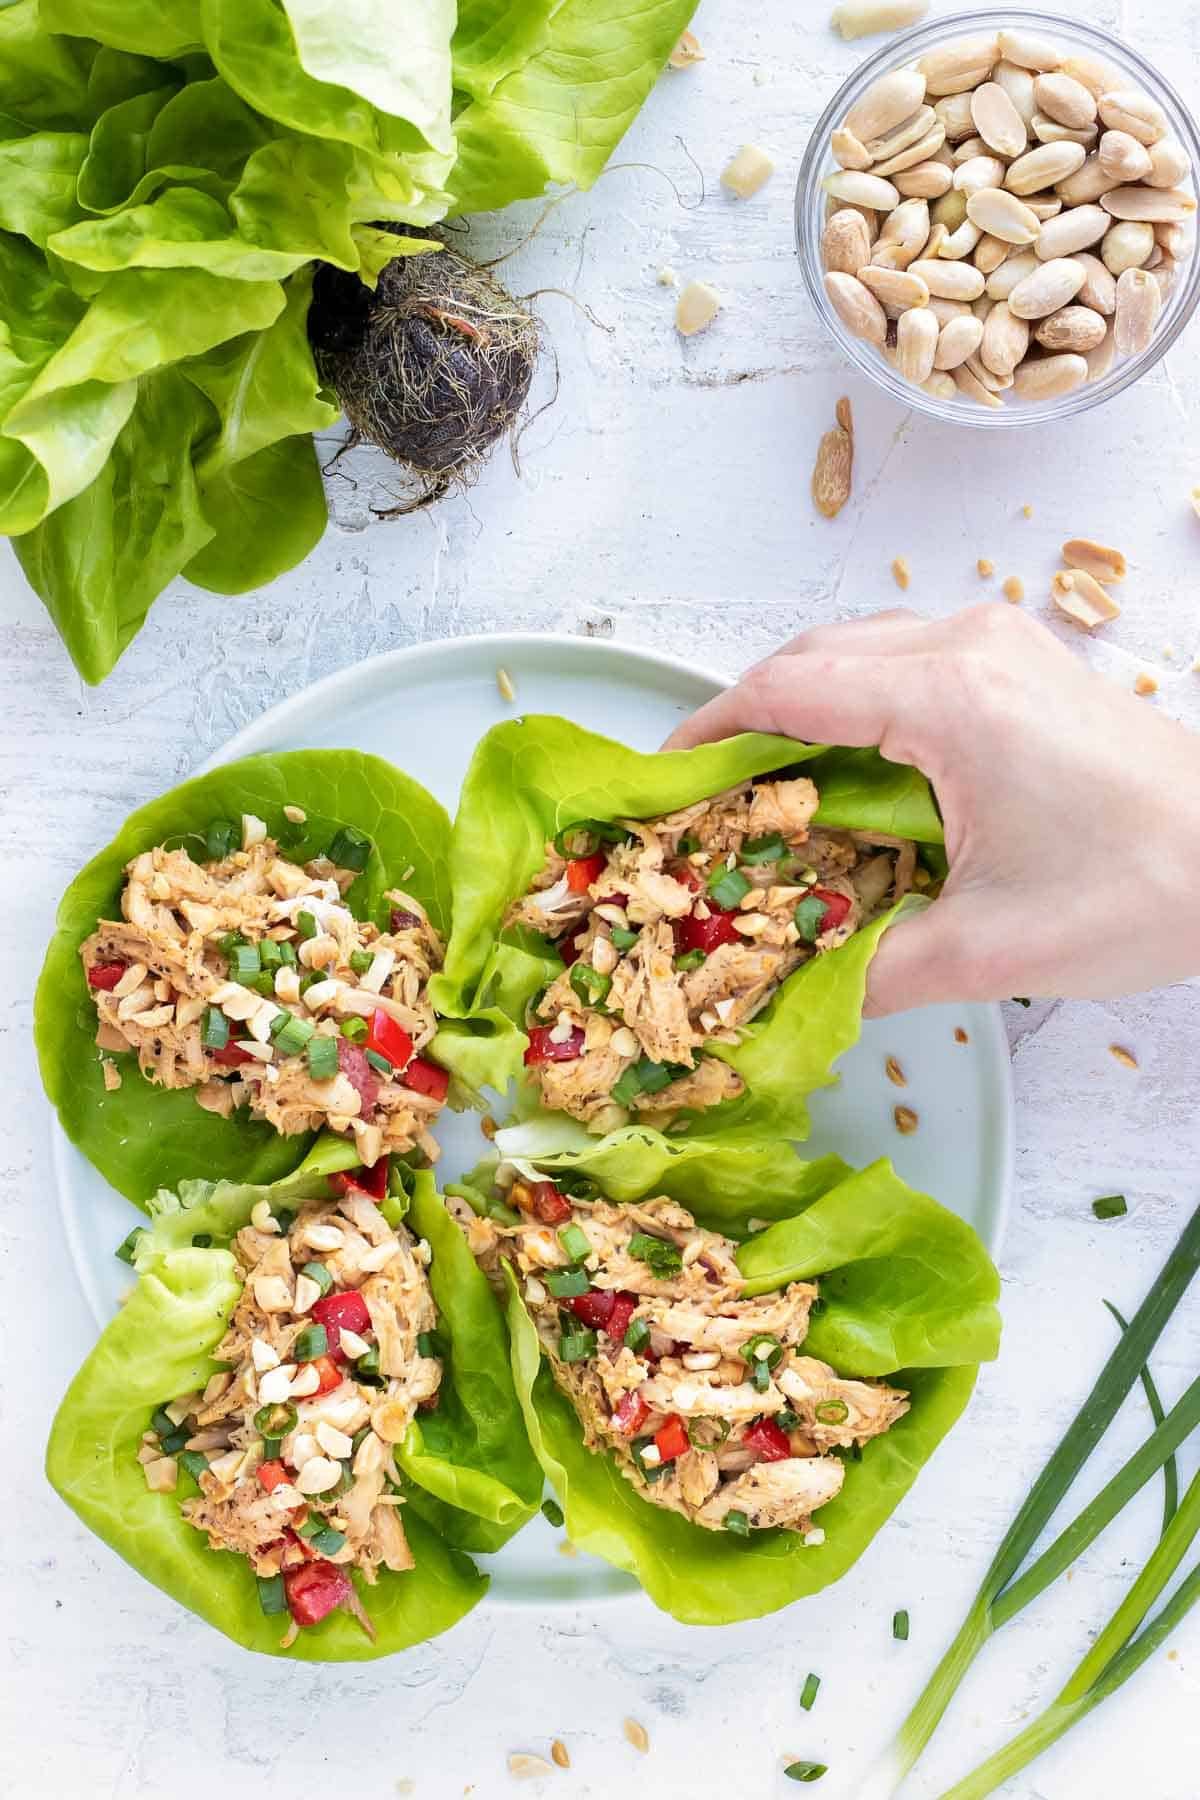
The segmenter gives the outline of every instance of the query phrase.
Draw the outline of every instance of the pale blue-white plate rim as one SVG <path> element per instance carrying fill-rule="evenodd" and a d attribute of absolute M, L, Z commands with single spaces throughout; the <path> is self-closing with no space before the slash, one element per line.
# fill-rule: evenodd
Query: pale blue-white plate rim
<path fill-rule="evenodd" d="M 451 813 L 476 740 L 494 723 L 527 712 L 557 712 L 604 734 L 647 750 L 657 746 L 681 718 L 730 683 L 727 676 L 658 651 L 569 634 L 512 633 L 446 639 L 386 652 L 324 677 L 250 721 L 195 771 L 266 750 L 331 746 L 364 749 L 386 757 L 427 785 Z M 976 1004 L 930 1008 L 866 1024 L 861 1042 L 840 1061 L 840 1084 L 813 1097 L 814 1131 L 804 1151 L 837 1150 L 854 1164 L 889 1154 L 906 1180 L 937 1197 L 973 1224 L 995 1255 L 1007 1225 L 1013 1173 L 1012 1091 L 1008 1047 L 998 1006 Z M 65 1236 L 89 1308 L 100 1327 L 107 1321 L 129 1276 L 112 1251 L 138 1217 L 77 1152 L 53 1119 L 52 1157 Z M 635 1593 L 631 1580 L 594 1558 L 559 1555 L 562 1535 L 537 1518 L 499 1555 L 482 1559 L 493 1577 L 488 1600 L 504 1604 L 576 1604 Z M 444 1172 L 452 1176 L 477 1161 L 482 1143 L 474 1116 L 452 1118 L 442 1131 Z M 919 1115 L 918 1131 L 901 1137 L 892 1122 L 898 1092 L 883 1073 L 888 1056 L 896 1057 L 909 1081 L 903 1098 Z M 500 669 L 508 672 L 517 698 L 506 702 L 496 680 Z M 955 1040 L 956 1026 L 967 1031 L 967 1044 Z"/>

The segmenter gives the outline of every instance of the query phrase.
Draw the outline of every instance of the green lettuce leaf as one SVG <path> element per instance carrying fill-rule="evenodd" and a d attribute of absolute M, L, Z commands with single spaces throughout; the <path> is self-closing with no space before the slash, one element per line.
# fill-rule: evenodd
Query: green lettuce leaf
<path fill-rule="evenodd" d="M 97 53 L 97 44 L 54 34 L 48 28 L 44 0 L 18 0 L 17 4 L 0 8 L 0 114 L 7 115 L 26 129 L 78 131 L 83 123 L 90 127 L 94 116 L 88 76 Z"/>
<path fill-rule="evenodd" d="M 252 1572 L 243 1557 L 211 1551 L 203 1535 L 184 1521 L 179 1509 L 192 1484 L 182 1471 L 176 1494 L 150 1493 L 135 1455 L 153 1409 L 176 1395 L 201 1387 L 218 1366 L 212 1357 L 241 1289 L 234 1258 L 224 1246 L 261 1198 L 277 1204 L 325 1193 L 324 1166 L 345 1148 L 334 1139 L 331 1158 L 318 1153 L 306 1168 L 273 1188 L 195 1182 L 156 1198 L 154 1223 L 138 1244 L 136 1287 L 71 1384 L 54 1421 L 45 1462 L 50 1482 L 85 1523 L 144 1576 L 244 1648 L 314 1662 L 367 1660 L 394 1653 L 446 1631 L 477 1604 L 488 1584 L 468 1558 L 408 1504 L 403 1518 L 416 1566 L 400 1575 L 383 1570 L 375 1587 L 356 1583 L 379 1635 L 372 1645 L 355 1621 L 341 1611 L 300 1634 L 290 1651 L 279 1649 L 287 1618 L 263 1616 Z M 459 1506 L 469 1506 L 493 1478 L 485 1471 L 440 1460 L 476 1446 L 468 1429 L 424 1453 L 422 1472 L 455 1489 Z M 438 1296 L 441 1325 L 454 1366 L 482 1353 L 470 1340 L 478 1331 L 476 1295 L 449 1282 Z M 431 1176 L 417 1176 L 420 1205 L 438 1207 Z M 454 1391 L 456 1407 L 468 1418 L 476 1396 L 470 1385 Z M 192 1247 L 193 1233 L 212 1235 L 213 1248 Z M 478 1429 L 485 1438 L 493 1422 L 482 1418 Z M 492 1385 L 495 1394 L 505 1385 L 502 1373 Z"/>
<path fill-rule="evenodd" d="M 253 756 L 190 780 L 136 811 L 113 841 L 82 870 L 63 897 L 35 999 L 35 1036 L 44 1086 L 68 1135 L 109 1181 L 140 1207 L 159 1185 L 174 1187 L 189 1176 L 271 1183 L 299 1167 L 313 1141 L 311 1134 L 282 1138 L 268 1124 L 242 1116 L 223 1120 L 200 1109 L 191 1090 L 159 1090 L 143 1080 L 131 1055 L 116 1058 L 123 1077 L 121 1089 L 107 1093 L 94 1043 L 95 1017 L 77 950 L 101 916 L 116 917 L 124 869 L 134 856 L 156 844 L 203 832 L 213 818 L 239 819 L 245 811 L 263 818 L 288 852 L 302 861 L 323 852 L 340 826 L 353 825 L 371 837 L 374 848 L 367 868 L 350 890 L 347 902 L 358 917 L 380 917 L 384 890 L 399 883 L 424 903 L 434 923 L 444 930 L 449 912 L 446 858 L 450 824 L 438 803 L 412 779 L 379 758 L 352 751 L 323 750 Z M 304 807 L 309 819 L 298 842 L 281 814 L 285 803 Z"/>
<path fill-rule="evenodd" d="M 694 12 L 695 0 L 651 0 L 650 5 L 617 0 L 460 0 L 454 43 L 454 86 L 461 101 L 453 122 L 458 156 L 449 182 L 453 213 L 487 210 L 542 194 L 551 182 L 591 187 L 662 73 L 672 48 Z"/>
<path fill-rule="evenodd" d="M 446 1211 L 430 1177 L 420 1176 L 415 1184 L 409 1217 L 411 1228 L 432 1246 L 431 1285 L 440 1316 L 453 1321 L 439 1407 L 414 1424 L 397 1456 L 403 1472 L 424 1491 L 414 1495 L 414 1503 L 448 1541 L 464 1549 L 487 1553 L 499 1549 L 537 1510 L 543 1489 L 543 1473 L 530 1448 L 512 1378 L 503 1319 L 462 1233 Z"/>
<path fill-rule="evenodd" d="M 687 1624 L 725 1624 L 766 1614 L 839 1580 L 865 1550 L 969 1401 L 980 1359 L 995 1357 L 999 1342 L 998 1277 L 979 1239 L 962 1221 L 902 1182 L 884 1161 L 823 1191 L 797 1214 L 750 1239 L 738 1252 L 739 1265 L 755 1275 L 751 1291 L 764 1291 L 802 1276 L 819 1276 L 825 1307 L 813 1319 L 805 1346 L 845 1375 L 886 1376 L 911 1395 L 911 1410 L 889 1431 L 864 1447 L 861 1461 L 846 1460 L 843 1491 L 815 1516 L 825 1541 L 807 1546 L 795 1532 L 754 1532 L 748 1540 L 704 1529 L 643 1499 L 608 1456 L 587 1451 L 578 1418 L 542 1359 L 537 1333 L 512 1282 L 507 1309 L 514 1374 L 533 1448 L 563 1507 L 570 1541 L 637 1577 L 655 1604 Z M 716 1222 L 725 1210 L 730 1151 L 712 1147 L 709 1194 L 697 1213 Z M 774 1178 L 779 1153 L 763 1150 L 763 1184 Z M 646 1161 L 647 1192 L 662 1190 Z M 702 1152 L 693 1176 L 703 1186 Z"/>
<path fill-rule="evenodd" d="M 76 196 L 76 185 L 89 140 L 79 132 L 34 132 L 22 138 L 0 143 L 0 228 L 26 237 L 43 248 L 49 236 L 74 223 L 82 214 Z"/>
<path fill-rule="evenodd" d="M 561 965 L 556 951 L 534 933 L 502 931 L 503 916 L 543 865 L 545 841 L 579 818 L 647 818 L 667 813 L 757 774 L 802 767 L 816 781 L 822 799 L 815 819 L 832 827 L 875 829 L 938 846 L 943 832 L 928 784 L 916 770 L 886 761 L 876 751 L 850 751 L 751 733 L 686 752 L 641 753 L 555 717 L 529 716 L 494 727 L 478 745 L 463 786 L 453 837 L 454 926 L 444 969 L 430 990 L 443 1020 L 438 1052 L 467 1088 L 504 1091 L 510 1081 L 523 1082 L 525 1008 Z M 832 952 L 813 959 L 787 980 L 768 1008 L 746 1028 L 738 1045 L 712 1047 L 743 1076 L 747 1090 L 736 1099 L 689 1117 L 690 1134 L 736 1136 L 746 1141 L 804 1136 L 809 1126 L 804 1096 L 832 1081 L 831 1065 L 858 1037 L 869 961 L 894 910 Z"/>
<path fill-rule="evenodd" d="M 95 39 L 106 46 L 158 58 L 170 58 L 202 45 L 199 0 L 40 0 L 40 14 L 44 30 L 76 37 Z"/>

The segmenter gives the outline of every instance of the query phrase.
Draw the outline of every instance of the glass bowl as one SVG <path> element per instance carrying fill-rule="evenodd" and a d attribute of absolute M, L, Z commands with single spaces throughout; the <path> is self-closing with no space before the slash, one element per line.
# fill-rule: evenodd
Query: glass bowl
<path fill-rule="evenodd" d="M 1000 8 L 944 16 L 893 38 L 860 65 L 833 97 L 813 129 L 800 167 L 795 200 L 797 248 L 805 284 L 815 309 L 845 355 L 871 381 L 901 403 L 935 419 L 982 429 L 1002 429 L 1068 419 L 1120 394 L 1158 363 L 1186 326 L 1200 300 L 1200 264 L 1193 221 L 1191 254 L 1165 299 L 1153 339 L 1143 353 L 1115 363 L 1106 375 L 1059 397 L 1038 402 L 1017 401 L 1008 389 L 995 410 L 967 399 L 941 400 L 901 377 L 875 346 L 850 335 L 833 309 L 824 290 L 821 244 L 827 197 L 821 179 L 838 168 L 829 147 L 830 135 L 872 82 L 951 39 L 1005 29 L 1026 30 L 1051 38 L 1076 51 L 1099 57 L 1127 75 L 1128 86 L 1142 89 L 1164 109 L 1171 131 L 1191 157 L 1193 192 L 1200 177 L 1200 134 L 1188 108 L 1167 80 L 1132 48 L 1101 29 L 1049 12 Z"/>

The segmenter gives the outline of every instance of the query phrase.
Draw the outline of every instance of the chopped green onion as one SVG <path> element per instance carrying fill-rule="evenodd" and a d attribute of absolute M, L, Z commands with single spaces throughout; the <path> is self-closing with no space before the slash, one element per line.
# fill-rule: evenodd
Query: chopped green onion
<path fill-rule="evenodd" d="M 394 1066 L 390 1060 L 376 1051 L 369 1049 L 365 1053 L 366 1060 L 373 1069 L 386 1078 L 391 1076 L 394 1071 Z"/>
<path fill-rule="evenodd" d="M 828 1769 L 828 1765 L 811 1761 L 798 1761 L 785 1767 L 784 1773 L 787 1778 L 801 1783 L 812 1783 L 822 1778 Z"/>
<path fill-rule="evenodd" d="M 198 1482 L 200 1475 L 208 1469 L 208 1459 L 200 1452 L 184 1450 L 179 1455 L 178 1460 L 180 1464 L 193 1479 Z"/>
<path fill-rule="evenodd" d="M 431 1358 L 440 1357 L 443 1353 L 443 1347 L 439 1338 L 435 1332 L 423 1332 L 418 1335 L 417 1343 L 418 1353 L 421 1357 Z"/>
<path fill-rule="evenodd" d="M 548 1272 L 545 1278 L 545 1284 L 551 1295 L 558 1299 L 564 1299 L 583 1295 L 589 1291 L 590 1284 L 587 1272 L 579 1267 Z"/>
<path fill-rule="evenodd" d="M 646 1263 L 656 1277 L 664 1279 L 680 1273 L 682 1266 L 682 1253 L 678 1246 L 672 1242 L 638 1231 L 631 1237 L 628 1248 L 632 1256 Z"/>
<path fill-rule="evenodd" d="M 283 1578 L 281 1574 L 268 1578 L 256 1578 L 260 1608 L 264 1614 L 270 1616 L 287 1612 L 287 1602 Z"/>
<path fill-rule="evenodd" d="M 319 932 L 319 928 L 316 918 L 310 910 L 299 910 L 296 919 L 296 925 L 302 939 L 309 940 L 315 938 Z"/>
<path fill-rule="evenodd" d="M 300 977 L 299 984 L 299 991 L 302 996 L 313 986 L 328 979 L 328 974 L 326 970 L 311 969 Z"/>
<path fill-rule="evenodd" d="M 294 1341 L 292 1355 L 297 1362 L 312 1361 L 328 1353 L 328 1337 L 325 1327 L 320 1324 L 310 1324 L 301 1330 Z"/>
<path fill-rule="evenodd" d="M 360 1042 L 366 1039 L 369 1029 L 366 1020 L 360 1016 L 354 1015 L 342 1020 L 340 1028 L 341 1036 L 352 1042 Z"/>
<path fill-rule="evenodd" d="M 349 965 L 353 972 L 360 975 L 365 974 L 369 971 L 374 959 L 371 951 L 361 950 L 355 950 L 350 954 Z"/>
<path fill-rule="evenodd" d="M 176 1424 L 163 1407 L 158 1407 L 153 1413 L 151 1419 L 151 1429 L 161 1438 L 171 1435 L 176 1429 Z"/>
<path fill-rule="evenodd" d="M 280 1452 L 282 1440 L 266 1438 L 261 1440 L 262 1446 L 262 1456 L 263 1460 L 269 1461 L 278 1459 Z"/>
<path fill-rule="evenodd" d="M 641 1091 L 641 1083 L 638 1077 L 636 1064 L 625 1070 L 614 1084 L 611 1093 L 612 1099 L 621 1106 L 628 1106 Z"/>
<path fill-rule="evenodd" d="M 347 1540 L 345 1534 L 330 1526 L 325 1526 L 311 1537 L 312 1546 L 323 1556 L 332 1556 L 344 1547 Z"/>
<path fill-rule="evenodd" d="M 586 1360 L 596 1353 L 597 1345 L 597 1335 L 595 1331 L 588 1329 L 565 1332 L 560 1341 L 558 1351 L 561 1362 L 570 1363 Z"/>
<path fill-rule="evenodd" d="M 682 855 L 689 855 L 699 852 L 701 848 L 700 840 L 695 834 L 685 833 L 679 838 L 677 846 L 677 852 Z"/>
<path fill-rule="evenodd" d="M 371 1433 L 373 1427 L 369 1424 L 362 1427 L 354 1435 L 352 1439 L 352 1456 L 356 1456 L 362 1444 Z"/>
<path fill-rule="evenodd" d="M 674 1072 L 676 1065 L 655 1062 L 647 1057 L 642 1057 L 634 1067 L 639 1081 L 640 1091 L 651 1094 L 660 1091 L 669 1085 L 676 1077 Z"/>
<path fill-rule="evenodd" d="M 849 1407 L 840 1398 L 818 1402 L 814 1409 L 815 1418 L 820 1424 L 835 1425 L 844 1423 L 849 1418 Z"/>
<path fill-rule="evenodd" d="M 547 1498 L 542 1502 L 540 1510 L 550 1525 L 556 1528 L 562 1527 L 565 1522 L 565 1514 L 555 1499 Z"/>
<path fill-rule="evenodd" d="M 239 933 L 235 932 L 224 933 L 216 942 L 218 950 L 228 959 L 232 953 L 233 949 L 244 941 Z"/>
<path fill-rule="evenodd" d="M 571 823 L 555 834 L 553 841 L 553 847 L 559 855 L 571 860 L 579 859 L 594 854 L 602 843 L 616 844 L 626 841 L 629 835 L 624 829 L 610 822 L 593 819 L 585 819 Z"/>
<path fill-rule="evenodd" d="M 639 1353 L 650 1340 L 651 1335 L 650 1326 L 644 1318 L 636 1318 L 631 1320 L 625 1333 L 623 1343 L 635 1354 Z"/>
<path fill-rule="evenodd" d="M 709 895 L 718 907 L 724 910 L 736 909 L 744 897 L 750 892 L 752 883 L 737 868 L 731 869 L 721 862 L 709 876 L 707 886 Z"/>
<path fill-rule="evenodd" d="M 297 954 L 294 945 L 289 941 L 284 940 L 279 942 L 277 946 L 280 957 L 280 961 L 283 966 L 294 967 L 298 966 Z"/>
<path fill-rule="evenodd" d="M 307 1057 L 309 1072 L 312 1079 L 318 1081 L 330 1080 L 337 1075 L 339 1066 L 338 1059 L 337 1038 L 329 1035 L 317 1034 L 310 1038 L 307 1044 Z"/>
<path fill-rule="evenodd" d="M 1012 999 L 1013 1003 L 1017 1004 L 1027 1009 L 1031 1008 L 1032 1002 L 1031 998 L 1014 996 Z"/>
<path fill-rule="evenodd" d="M 893 1615 L 892 1630 L 893 1638 L 897 1641 L 908 1641 L 910 1620 L 908 1610 L 900 1609 Z"/>
<path fill-rule="evenodd" d="M 201 1041 L 204 1048 L 216 1050 L 222 1049 L 227 1045 L 229 1037 L 229 1021 L 221 1010 L 214 1006 L 209 1006 L 205 1012 L 201 1032 Z"/>
<path fill-rule="evenodd" d="M 240 836 L 237 826 L 232 821 L 217 819 L 210 822 L 207 828 L 205 840 L 207 861 L 224 861 L 237 846 Z"/>
<path fill-rule="evenodd" d="M 1127 1215 L 1128 1205 L 1125 1196 L 1117 1194 L 1100 1197 L 1092 1202 L 1092 1210 L 1097 1220 L 1107 1220 Z"/>
<path fill-rule="evenodd" d="M 766 1393 L 770 1386 L 770 1370 L 768 1364 L 764 1361 L 757 1361 L 752 1365 L 751 1374 L 751 1384 L 758 1393 Z"/>
<path fill-rule="evenodd" d="M 724 1529 L 735 1535 L 743 1537 L 749 1537 L 751 1528 L 748 1516 L 744 1511 L 734 1509 L 726 1512 L 722 1521 Z"/>
<path fill-rule="evenodd" d="M 817 895 L 809 895 L 797 905 L 793 917 L 796 928 L 802 940 L 813 944 L 820 933 L 823 920 L 828 910 L 828 904 Z"/>
<path fill-rule="evenodd" d="M 297 1409 L 289 1403 L 273 1403 L 262 1406 L 254 1415 L 253 1424 L 255 1431 L 265 1438 L 281 1439 L 295 1430 L 298 1422 Z"/>
<path fill-rule="evenodd" d="M 569 978 L 570 985 L 585 1005 L 600 1006 L 610 991 L 612 984 L 612 976 L 601 974 L 590 965 L 578 960 L 571 968 Z"/>
<path fill-rule="evenodd" d="M 308 1021 L 290 1013 L 276 1014 L 276 1021 L 272 1022 L 271 1033 L 274 1038 L 276 1048 L 281 1056 L 299 1055 L 315 1034 L 315 1027 Z M 283 1022 L 276 1031 L 275 1024 L 282 1017 Z"/>
<path fill-rule="evenodd" d="M 243 942 L 232 947 L 228 960 L 228 970 L 229 978 L 237 982 L 246 983 L 261 973 L 261 961 L 258 945 Z"/>
<path fill-rule="evenodd" d="M 323 1515 L 316 1513 L 310 1513 L 303 1521 L 295 1527 L 298 1536 L 310 1541 L 325 1528 L 326 1522 Z"/>
<path fill-rule="evenodd" d="M 213 1240 L 211 1233 L 195 1233 L 191 1240 L 192 1247 L 203 1248 L 211 1247 Z"/>
<path fill-rule="evenodd" d="M 313 1261 L 304 1265 L 301 1274 L 317 1285 L 323 1295 L 327 1294 L 333 1285 L 333 1278 L 326 1266 L 322 1263 Z"/>
<path fill-rule="evenodd" d="M 263 971 L 277 969 L 282 963 L 282 952 L 280 943 L 268 937 L 259 941 L 258 949 Z"/>
<path fill-rule="evenodd" d="M 259 993 L 263 998 L 272 998 L 275 992 L 274 983 L 274 977 L 272 972 L 265 970 L 259 974 L 247 980 L 244 985 Z"/>
<path fill-rule="evenodd" d="M 183 1450 L 190 1433 L 185 1429 L 175 1428 L 171 1433 L 161 1439 L 161 1448 L 165 1455 L 174 1455 Z"/>
<path fill-rule="evenodd" d="M 800 1698 L 800 1707 L 806 1711 L 811 1711 L 817 1696 L 821 1683 L 820 1677 L 810 1672 L 805 1681 Z"/>
<path fill-rule="evenodd" d="M 356 1376 L 371 1381 L 380 1376 L 380 1347 L 376 1344 L 369 1347 L 367 1351 L 354 1364 Z"/>
<path fill-rule="evenodd" d="M 752 865 L 766 864 L 778 861 L 785 853 L 787 847 L 781 834 L 777 832 L 744 841 L 739 856 L 740 861 Z"/>
<path fill-rule="evenodd" d="M 644 1460 L 644 1452 L 654 1444 L 653 1438 L 646 1438 L 631 1445 L 631 1453 L 636 1467 L 644 1480 L 648 1483 L 653 1483 L 662 1478 L 669 1468 L 668 1464 L 656 1463 L 647 1465 Z"/>
<path fill-rule="evenodd" d="M 591 1244 L 585 1233 L 577 1223 L 572 1222 L 558 1231 L 557 1235 L 559 1243 L 566 1254 L 573 1262 L 582 1262 L 591 1252 Z"/>
<path fill-rule="evenodd" d="M 748 1362 L 765 1365 L 769 1369 L 773 1369 L 779 1362 L 783 1354 L 783 1346 L 778 1337 L 770 1333 L 763 1332 L 755 1335 L 743 1345 L 739 1355 Z"/>
<path fill-rule="evenodd" d="M 774 1421 L 783 1432 L 790 1432 L 797 1429 L 801 1423 L 800 1415 L 790 1406 L 786 1406 L 774 1415 Z"/>
<path fill-rule="evenodd" d="M 681 972 L 691 972 L 701 967 L 707 959 L 706 951 L 696 948 L 678 955 L 674 959 L 674 968 Z"/>
<path fill-rule="evenodd" d="M 137 1243 L 146 1232 L 147 1228 L 139 1226 L 132 1229 L 115 1251 L 115 1256 L 125 1264 L 132 1266 L 134 1262 Z"/>
<path fill-rule="evenodd" d="M 365 834 L 350 825 L 340 828 L 330 845 L 328 853 L 329 859 L 336 867 L 350 869 L 359 872 L 366 868 L 371 850 L 371 841 Z"/>
<path fill-rule="evenodd" d="M 638 931 L 618 926 L 611 926 L 610 931 L 611 941 L 618 950 L 623 952 L 633 948 L 638 941 L 640 935 Z"/>

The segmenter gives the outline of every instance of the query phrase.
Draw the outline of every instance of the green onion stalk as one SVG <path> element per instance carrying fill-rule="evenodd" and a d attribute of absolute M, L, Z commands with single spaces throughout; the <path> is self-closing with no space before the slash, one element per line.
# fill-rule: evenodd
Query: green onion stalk
<path fill-rule="evenodd" d="M 1159 1426 L 1092 1501 L 1019 1579 L 1018 1572 L 1140 1375 L 1149 1355 L 1200 1265 L 1200 1208 L 1196 1209 L 1159 1276 L 1103 1368 L 1092 1389 L 1023 1503 L 990 1565 L 960 1629 L 892 1743 L 857 1792 L 856 1800 L 892 1800 L 925 1748 L 966 1675 L 989 1638 L 1065 1571 L 1169 1458 L 1200 1423 L 1200 1378 L 1196 1379 Z M 1060 1725 L 1059 1734 L 1108 1693 L 1134 1672 L 1141 1638 L 1113 1657 L 1096 1684 L 1104 1692 L 1073 1697 L 1064 1704 L 1077 1709 Z M 1160 1642 L 1183 1612 L 1177 1610 L 1190 1576 L 1142 1638 L 1158 1633 Z M 1176 1544 L 1188 1528 L 1183 1506 L 1171 1522 L 1141 1579 L 1148 1577 L 1164 1544 Z M 991 1788 L 952 1790 L 956 1800 Z M 1153 1644 L 1139 1653 L 1143 1662 Z"/>

